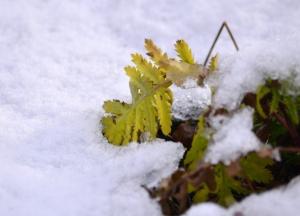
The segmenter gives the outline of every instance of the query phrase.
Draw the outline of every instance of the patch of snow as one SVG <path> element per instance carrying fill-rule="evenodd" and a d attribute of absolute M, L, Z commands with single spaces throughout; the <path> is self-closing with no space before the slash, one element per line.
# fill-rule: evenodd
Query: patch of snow
<path fill-rule="evenodd" d="M 300 43 L 300 35 L 292 36 L 288 35 L 279 37 L 274 40 L 262 42 L 257 42 L 257 44 L 242 49 L 239 53 L 234 56 L 228 57 L 221 60 L 219 75 L 213 75 L 208 82 L 209 83 L 217 87 L 216 92 L 213 98 L 213 103 L 215 107 L 223 107 L 232 110 L 237 108 L 246 93 L 251 92 L 255 92 L 259 85 L 263 84 L 264 81 L 269 78 L 283 80 L 291 80 L 296 87 L 300 88 L 300 54 L 296 45 Z"/>
<path fill-rule="evenodd" d="M 172 90 L 174 99 L 172 107 L 172 113 L 175 118 L 178 119 L 182 120 L 193 119 L 197 120 L 198 119 L 200 114 L 207 108 L 211 101 L 211 94 L 210 89 L 207 85 L 202 88 L 199 87 L 194 80 L 188 79 L 183 85 L 182 87 L 178 87 L 175 85 L 172 86 Z"/>
<path fill-rule="evenodd" d="M 188 216 L 209 215 L 220 216 L 231 216 L 235 215 L 250 216 L 256 215 L 267 216 L 297 215 L 298 215 L 300 198 L 299 196 L 300 190 L 300 178 L 296 177 L 287 185 L 259 194 L 254 194 L 249 196 L 239 203 L 234 204 L 234 205 L 227 209 L 225 209 L 216 204 L 208 203 L 199 204 L 192 207 L 186 214 Z"/>
<path fill-rule="evenodd" d="M 217 132 L 213 135 L 212 142 L 208 147 L 207 152 L 205 158 L 206 161 L 215 164 L 219 162 L 223 162 L 228 165 L 230 162 L 251 151 L 258 150 L 261 146 L 260 142 L 256 136 L 252 131 L 253 121 L 253 110 L 250 108 L 245 108 L 234 114 L 230 117 L 224 117 L 220 119 L 218 116 L 212 119 L 212 125 Z"/>
<path fill-rule="evenodd" d="M 237 212 L 241 212 L 243 216 L 261 215 L 268 216 L 294 215 L 298 215 L 300 198 L 299 196 L 300 190 L 300 178 L 297 177 L 291 181 L 287 186 L 283 186 L 261 194 L 255 194 L 248 197 L 241 202 L 236 204 L 229 209 L 229 213 L 233 214 Z"/>
<path fill-rule="evenodd" d="M 227 210 L 218 205 L 213 203 L 206 203 L 204 204 L 199 204 L 193 207 L 190 210 L 189 209 L 185 215 L 186 216 L 197 216 L 201 215 L 210 216 L 226 216 L 228 215 Z"/>

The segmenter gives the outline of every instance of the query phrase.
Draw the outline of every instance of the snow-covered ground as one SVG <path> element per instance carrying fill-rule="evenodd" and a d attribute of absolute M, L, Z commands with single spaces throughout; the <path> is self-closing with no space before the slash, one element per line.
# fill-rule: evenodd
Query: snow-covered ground
<path fill-rule="evenodd" d="M 256 81 L 261 81 L 261 76 L 256 79 L 251 75 L 251 67 L 265 71 L 273 71 L 278 68 L 282 71 L 300 62 L 297 46 L 299 42 L 300 12 L 300 4 L 299 0 L 233 1 L 190 1 L 168 0 L 161 1 L 139 0 L 126 1 L 120 0 L 0 0 L 0 198 L 0 215 L 10 216 L 23 215 L 74 215 L 78 216 L 97 215 L 160 215 L 160 209 L 156 202 L 150 199 L 145 191 L 140 185 L 153 183 L 174 170 L 183 152 L 181 144 L 159 141 L 121 148 L 109 145 L 102 136 L 99 121 L 103 113 L 101 106 L 104 100 L 115 98 L 125 100 L 129 99 L 128 79 L 121 70 L 130 60 L 129 54 L 136 51 L 143 52 L 143 38 L 151 38 L 166 51 L 174 55 L 173 44 L 177 39 L 184 38 L 190 44 L 199 62 L 203 61 L 210 45 L 221 23 L 225 20 L 229 23 L 241 49 L 241 55 L 235 52 L 227 36 L 223 36 L 217 46 L 221 59 L 226 59 L 223 71 L 232 71 L 232 85 L 227 75 L 221 82 L 225 82 L 223 91 L 219 90 L 220 104 L 233 108 L 240 95 L 233 94 L 235 88 L 241 88 L 245 91 L 253 89 Z M 295 180 L 286 190 L 281 189 L 258 196 L 254 195 L 227 211 L 213 204 L 205 204 L 193 207 L 187 215 L 230 215 L 241 210 L 246 215 L 296 215 L 300 198 L 299 183 Z M 253 80 L 244 86 L 242 80 Z"/>

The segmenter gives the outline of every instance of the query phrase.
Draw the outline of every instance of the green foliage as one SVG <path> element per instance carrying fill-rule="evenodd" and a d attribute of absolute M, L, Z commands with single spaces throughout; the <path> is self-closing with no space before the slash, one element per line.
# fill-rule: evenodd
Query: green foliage
<path fill-rule="evenodd" d="M 259 113 L 262 118 L 266 118 L 267 116 L 264 111 L 262 106 L 261 105 L 260 101 L 270 92 L 270 89 L 266 86 L 262 85 L 264 86 L 260 86 L 257 92 L 256 101 L 256 109 L 258 113 Z"/>
<path fill-rule="evenodd" d="M 203 116 L 200 116 L 197 127 L 197 131 L 194 136 L 193 139 L 192 145 L 190 149 L 187 153 L 184 159 L 184 165 L 188 167 L 191 170 L 196 168 L 199 162 L 203 160 L 204 154 L 208 144 L 209 139 L 208 139 L 206 134 L 205 133 L 205 120 Z"/>
<path fill-rule="evenodd" d="M 256 93 L 256 106 L 254 107 L 258 114 L 260 118 L 256 118 L 255 122 L 257 134 L 263 141 L 267 141 L 276 147 L 282 145 L 281 141 L 284 139 L 286 144 L 291 143 L 298 145 L 300 145 L 299 123 L 299 117 L 300 105 L 299 103 L 300 95 L 295 94 L 291 94 L 287 89 L 287 81 L 267 80 L 265 84 L 259 87 Z"/>
<path fill-rule="evenodd" d="M 251 153 L 241 159 L 240 164 L 242 168 L 244 174 L 249 180 L 260 183 L 268 183 L 272 181 L 273 177 L 271 171 L 266 167 L 270 167 L 274 162 L 271 158 L 263 158 L 254 153 Z"/>
<path fill-rule="evenodd" d="M 190 135 L 185 138 L 187 150 L 181 164 L 181 168 L 177 170 L 168 178 L 163 181 L 161 186 L 150 191 L 152 196 L 161 198 L 159 202 L 165 214 L 176 214 L 183 213 L 189 206 L 191 200 L 195 203 L 207 201 L 214 201 L 226 207 L 241 199 L 252 192 L 259 192 L 290 179 L 295 176 L 300 168 L 300 153 L 292 155 L 283 154 L 283 161 L 279 163 L 272 160 L 273 149 L 267 151 L 251 152 L 226 165 L 220 162 L 216 164 L 210 164 L 204 161 L 205 154 L 208 146 L 211 142 L 215 129 L 210 127 L 209 120 L 210 116 L 223 115 L 233 115 L 236 110 L 230 112 L 224 108 L 216 109 L 212 106 L 204 113 L 193 124 L 189 121 L 177 123 L 178 127 L 172 125 L 171 107 L 173 102 L 172 93 L 169 87 L 173 84 L 180 86 L 189 78 L 196 79 L 201 86 L 205 79 L 210 73 L 218 71 L 218 55 L 211 58 L 208 68 L 196 62 L 190 48 L 184 40 L 178 40 L 174 46 L 179 60 L 171 58 L 149 39 L 145 39 L 145 48 L 150 59 L 149 61 L 140 54 L 132 54 L 132 61 L 134 65 L 125 67 L 125 71 L 130 80 L 129 84 L 131 95 L 131 103 L 127 103 L 116 100 L 106 101 L 102 104 L 106 114 L 102 119 L 103 133 L 110 143 L 117 145 L 125 145 L 132 141 L 141 141 L 145 139 L 154 139 L 160 134 L 175 141 L 175 135 L 182 134 L 183 129 L 187 127 Z M 254 126 L 253 131 L 262 142 L 270 144 L 274 148 L 281 149 L 291 145 L 300 146 L 300 98 L 299 89 L 293 88 L 293 95 L 289 90 L 289 81 L 268 80 L 263 85 L 259 86 L 255 93 L 251 92 L 246 95 L 241 106 L 251 106 L 254 110 Z"/>
<path fill-rule="evenodd" d="M 226 172 L 226 167 L 222 164 L 220 164 L 215 167 L 216 176 L 217 188 L 215 192 L 217 196 L 218 203 L 224 206 L 228 206 L 232 204 L 236 201 L 233 192 L 235 192 L 241 194 L 247 194 L 247 190 L 241 186 L 241 182 L 228 175 Z"/>
<path fill-rule="evenodd" d="M 287 109 L 287 112 L 293 124 L 298 125 L 299 123 L 299 116 L 298 109 L 296 101 L 296 98 L 295 98 L 291 96 L 286 96 L 285 98 L 284 96 L 283 102 Z"/>

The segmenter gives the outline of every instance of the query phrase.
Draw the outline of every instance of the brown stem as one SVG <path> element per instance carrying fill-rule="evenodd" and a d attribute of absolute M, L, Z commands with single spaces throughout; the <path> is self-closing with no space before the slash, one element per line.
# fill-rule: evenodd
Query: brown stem
<path fill-rule="evenodd" d="M 294 144 L 300 146 L 300 136 L 298 132 L 296 127 L 291 123 L 283 116 L 278 113 L 274 112 L 276 113 L 273 113 L 274 117 L 286 128 L 292 139 Z"/>
<path fill-rule="evenodd" d="M 300 147 L 278 147 L 277 149 L 281 152 L 294 153 L 300 153 Z"/>
<path fill-rule="evenodd" d="M 239 48 L 233 35 L 227 23 L 225 22 L 223 22 L 214 40 L 212 45 L 211 46 L 206 58 L 203 65 L 206 66 L 213 50 L 215 46 L 215 45 L 219 38 L 224 28 L 225 27 L 235 47 L 238 52 L 239 50 Z"/>

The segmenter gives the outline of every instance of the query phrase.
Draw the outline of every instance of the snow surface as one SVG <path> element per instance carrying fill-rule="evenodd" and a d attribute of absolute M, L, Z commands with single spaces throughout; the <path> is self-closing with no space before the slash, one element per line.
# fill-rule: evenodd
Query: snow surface
<path fill-rule="evenodd" d="M 298 0 L 238 1 L 191 1 L 167 0 L 163 1 L 135 0 L 130 1 L 120 0 L 0 0 L 0 7 L 0 206 L 0 215 L 160 215 L 160 210 L 156 202 L 150 199 L 140 184 L 151 184 L 174 170 L 184 150 L 179 144 L 158 140 L 154 142 L 120 148 L 109 145 L 101 135 L 99 121 L 103 113 L 101 106 L 104 100 L 115 98 L 125 100 L 129 99 L 128 79 L 122 71 L 123 66 L 129 63 L 129 54 L 136 51 L 143 52 L 143 38 L 151 38 L 168 53 L 174 54 L 172 45 L 177 39 L 184 38 L 191 45 L 197 59 L 202 62 L 220 24 L 225 20 L 229 23 L 241 49 L 240 53 L 235 52 L 227 36 L 223 36 L 217 47 L 221 60 L 221 78 L 213 82 L 222 83 L 214 103 L 234 109 L 241 97 L 239 90 L 246 91 L 253 90 L 266 74 L 275 73 L 280 77 L 285 77 L 288 68 L 292 68 L 298 73 L 299 53 L 296 45 L 299 44 L 300 4 Z M 287 190 L 280 189 L 257 196 L 253 196 L 231 208 L 244 211 L 249 215 L 278 215 L 283 212 L 294 216 L 298 211 L 300 182 L 296 181 Z M 191 209 L 195 216 L 203 212 L 213 215 L 231 214 L 232 209 L 225 210 L 213 204 L 202 204 Z M 296 75 L 295 82 L 300 83 L 300 78 Z M 262 74 L 252 73 L 260 70 Z"/>
<path fill-rule="evenodd" d="M 270 78 L 282 80 L 290 79 L 296 88 L 300 88 L 300 53 L 298 47 L 294 45 L 300 43 L 300 34 L 296 35 L 285 35 L 274 40 L 262 42 L 257 42 L 259 46 L 248 47 L 241 51 L 235 56 L 231 56 L 222 60 L 220 68 L 221 66 L 220 76 L 215 76 L 209 81 L 212 85 L 219 86 L 216 91 L 216 93 L 212 103 L 213 103 L 215 107 L 224 107 L 230 110 L 232 110 L 238 107 L 244 95 L 248 92 L 255 92 L 258 86 L 264 83 L 266 78 Z"/>
<path fill-rule="evenodd" d="M 208 215 L 227 216 L 233 216 L 237 215 L 248 216 L 258 215 L 265 216 L 271 216 L 294 215 L 299 215 L 299 203 L 300 199 L 299 195 L 300 191 L 300 178 L 296 177 L 295 179 L 290 182 L 287 186 L 283 186 L 274 190 L 263 193 L 259 195 L 251 195 L 243 200 L 243 201 L 234 205 L 227 210 L 217 205 L 212 203 L 200 204 L 193 207 L 184 215 L 188 216 Z"/>
<path fill-rule="evenodd" d="M 230 162 L 237 159 L 242 155 L 247 153 L 251 151 L 259 150 L 261 147 L 261 143 L 252 131 L 253 123 L 253 110 L 250 108 L 245 108 L 235 113 L 230 117 L 221 118 L 214 117 L 212 125 L 213 129 L 217 131 L 212 138 L 212 143 L 208 147 L 207 152 L 205 158 L 206 161 L 215 164 L 219 162 L 222 162 L 226 164 L 230 164 Z"/>

